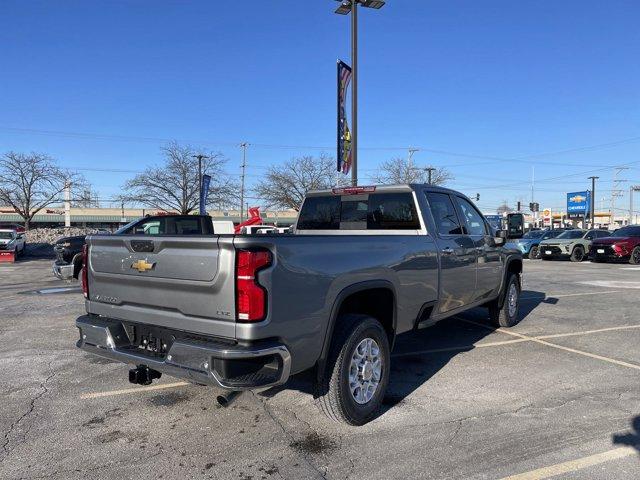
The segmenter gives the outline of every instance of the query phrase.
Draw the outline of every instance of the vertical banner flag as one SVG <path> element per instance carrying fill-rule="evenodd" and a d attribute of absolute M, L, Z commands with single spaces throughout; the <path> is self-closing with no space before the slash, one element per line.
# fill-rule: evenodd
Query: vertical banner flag
<path fill-rule="evenodd" d="M 351 145 L 351 134 L 348 127 L 345 106 L 346 102 L 347 90 L 351 80 L 352 72 L 352 68 L 338 59 L 337 70 L 338 95 L 337 110 L 338 117 L 337 134 L 337 170 L 347 175 L 351 167 L 352 156 Z"/>
<path fill-rule="evenodd" d="M 206 215 L 206 204 L 210 185 L 211 177 L 206 174 L 202 176 L 202 184 L 200 194 L 200 215 Z"/>

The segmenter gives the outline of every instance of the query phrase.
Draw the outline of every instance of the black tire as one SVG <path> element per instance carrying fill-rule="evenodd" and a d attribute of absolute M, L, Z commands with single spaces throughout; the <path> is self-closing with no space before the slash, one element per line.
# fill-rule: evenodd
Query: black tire
<path fill-rule="evenodd" d="M 581 262 L 583 261 L 585 257 L 585 252 L 582 246 L 575 246 L 571 254 L 570 259 L 573 262 Z"/>
<path fill-rule="evenodd" d="M 631 254 L 629 259 L 629 263 L 635 265 L 640 264 L 640 246 L 636 246 L 633 250 Z"/>
<path fill-rule="evenodd" d="M 315 393 L 316 403 L 322 412 L 334 421 L 358 426 L 366 423 L 376 416 L 383 399 L 388 385 L 390 366 L 390 350 L 388 336 L 381 324 L 374 318 L 364 315 L 350 314 L 338 317 L 336 328 L 334 332 L 325 370 L 320 374 L 315 386 Z M 366 339 L 374 339 L 379 348 L 379 356 L 381 364 L 381 372 L 378 385 L 369 401 L 362 404 L 356 402 L 349 385 L 349 375 L 352 358 L 359 344 Z"/>
<path fill-rule="evenodd" d="M 519 305 L 521 289 L 520 280 L 518 274 L 511 274 L 508 279 L 505 285 L 505 297 L 501 309 L 498 305 L 498 299 L 489 305 L 489 316 L 492 323 L 496 326 L 509 328 L 515 326 L 519 320 Z M 509 307 L 511 289 L 515 288 L 515 309 Z"/>
<path fill-rule="evenodd" d="M 540 257 L 540 253 L 539 246 L 532 246 L 529 252 L 528 257 L 530 259 L 539 259 Z"/>

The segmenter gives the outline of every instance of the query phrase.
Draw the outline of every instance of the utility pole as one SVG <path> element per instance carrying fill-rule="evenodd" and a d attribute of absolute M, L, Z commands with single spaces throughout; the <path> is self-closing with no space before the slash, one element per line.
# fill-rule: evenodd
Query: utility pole
<path fill-rule="evenodd" d="M 407 168 L 408 172 L 410 172 L 414 169 L 413 166 L 413 156 L 415 152 L 419 151 L 419 149 L 415 148 L 409 148 L 408 151 L 408 157 L 407 164 L 408 162 Z"/>
<path fill-rule="evenodd" d="M 208 159 L 209 157 L 202 154 L 192 155 L 192 157 L 198 159 L 198 185 L 199 207 L 199 212 L 203 212 L 202 195 L 202 163 L 203 159 Z"/>
<path fill-rule="evenodd" d="M 69 228 L 71 225 L 71 214 L 70 210 L 71 206 L 70 202 L 71 198 L 71 184 L 67 181 L 64 186 L 64 210 L 65 224 L 65 228 Z"/>
<path fill-rule="evenodd" d="M 623 196 L 623 191 L 619 189 L 620 183 L 627 182 L 627 180 L 617 179 L 618 175 L 624 170 L 628 170 L 629 167 L 620 166 L 622 167 L 614 167 L 613 185 L 611 197 L 610 216 L 610 227 L 611 225 L 615 226 L 615 198 Z"/>
<path fill-rule="evenodd" d="M 432 167 L 428 167 L 424 170 L 428 172 L 428 184 L 432 185 L 432 172 L 436 170 L 436 168 Z"/>
<path fill-rule="evenodd" d="M 634 192 L 640 191 L 640 185 L 635 185 L 630 187 L 630 193 L 629 191 L 630 198 L 629 217 L 628 224 L 630 225 L 635 223 L 634 220 L 633 199 Z"/>
<path fill-rule="evenodd" d="M 352 98 L 351 113 L 352 119 L 351 140 L 352 162 L 351 168 L 352 186 L 357 186 L 358 180 L 357 168 L 358 146 L 358 112 L 357 108 L 358 102 L 358 5 L 368 8 L 379 9 L 385 5 L 385 1 L 381 0 L 338 0 L 341 4 L 334 13 L 345 15 L 351 14 L 351 44 L 352 92 Z"/>
<path fill-rule="evenodd" d="M 243 150 L 243 158 L 241 166 L 241 181 L 240 204 L 240 224 L 243 220 L 244 214 L 244 204 L 245 182 L 246 160 L 246 150 L 248 146 L 248 142 L 244 142 L 239 145 Z"/>
<path fill-rule="evenodd" d="M 597 176 L 591 176 L 587 178 L 592 180 L 592 185 L 591 191 L 590 195 L 591 197 L 590 206 L 590 212 L 589 212 L 591 223 L 591 228 L 595 228 L 595 204 L 596 200 L 595 193 L 595 181 L 600 178 Z"/>

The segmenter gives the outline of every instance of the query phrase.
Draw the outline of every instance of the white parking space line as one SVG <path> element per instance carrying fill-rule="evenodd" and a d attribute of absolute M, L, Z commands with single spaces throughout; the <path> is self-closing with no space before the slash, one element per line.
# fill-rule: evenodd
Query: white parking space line
<path fill-rule="evenodd" d="M 563 474 L 570 473 L 607 462 L 628 457 L 636 454 L 636 450 L 632 447 L 621 447 L 615 449 L 565 462 L 510 476 L 504 478 L 501 480 L 541 480 L 546 479 Z"/>
<path fill-rule="evenodd" d="M 640 266 L 637 266 L 633 267 L 620 267 L 620 269 L 625 270 L 640 270 Z"/>
<path fill-rule="evenodd" d="M 393 354 L 391 358 L 396 358 L 410 356 L 435 353 L 455 351 L 460 351 L 486 347 L 492 347 L 524 342 L 528 342 L 528 339 L 514 339 L 514 340 L 491 342 L 476 344 L 453 347 L 431 349 Z"/>
<path fill-rule="evenodd" d="M 176 382 L 174 383 L 170 383 L 136 388 L 132 388 L 119 390 L 99 392 L 90 393 L 81 395 L 79 399 L 92 399 L 113 396 L 128 394 L 138 393 L 179 387 L 181 386 L 192 385 L 188 382 Z"/>
<path fill-rule="evenodd" d="M 489 329 L 493 331 L 496 331 L 523 339 L 527 339 L 533 342 L 537 343 L 568 352 L 577 354 L 620 366 L 640 370 L 640 365 L 638 365 L 591 353 L 555 344 L 538 338 L 525 335 L 501 328 L 496 330 L 489 326 L 473 321 L 458 317 L 454 317 L 464 322 L 472 324 Z"/>
<path fill-rule="evenodd" d="M 603 332 L 615 331 L 636 329 L 640 329 L 640 325 L 632 325 L 628 326 L 609 327 L 600 329 L 589 330 L 580 332 L 574 332 L 558 334 L 545 335 L 534 337 L 538 339 L 560 338 L 564 337 L 585 335 Z"/>
<path fill-rule="evenodd" d="M 579 283 L 583 285 L 594 286 L 608 288 L 636 289 L 640 289 L 640 281 L 626 281 L 613 280 L 609 281 L 584 281 Z"/>
<path fill-rule="evenodd" d="M 612 290 L 608 291 L 590 292 L 575 293 L 571 294 L 545 295 L 544 297 L 540 296 L 527 296 L 525 295 L 520 298 L 520 300 L 532 300 L 552 298 L 559 298 L 581 296 L 600 295 L 604 294 L 617 293 L 623 292 L 623 290 Z"/>

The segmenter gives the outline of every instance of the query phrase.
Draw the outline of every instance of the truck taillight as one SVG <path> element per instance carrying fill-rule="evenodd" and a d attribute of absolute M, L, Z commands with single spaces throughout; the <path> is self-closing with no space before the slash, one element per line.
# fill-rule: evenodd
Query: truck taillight
<path fill-rule="evenodd" d="M 257 278 L 257 273 L 261 270 L 268 267 L 272 264 L 272 256 L 270 252 L 266 250 L 238 250 L 236 253 L 236 304 L 237 320 L 247 322 L 255 322 L 263 320 L 266 316 L 267 308 L 267 294 L 266 289 L 259 284 Z"/>
<path fill-rule="evenodd" d="M 81 278 L 81 282 L 83 294 L 85 298 L 89 298 L 88 285 L 88 245 L 84 244 L 82 248 L 82 261 Z"/>

